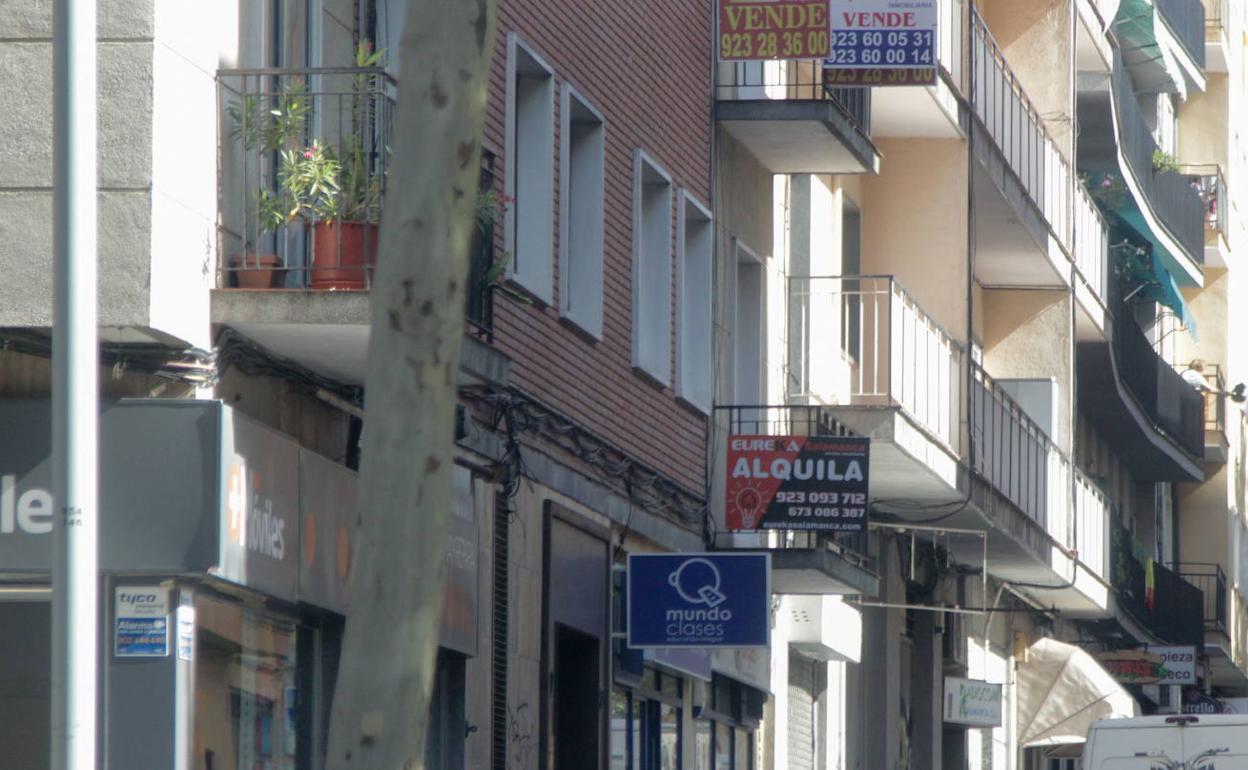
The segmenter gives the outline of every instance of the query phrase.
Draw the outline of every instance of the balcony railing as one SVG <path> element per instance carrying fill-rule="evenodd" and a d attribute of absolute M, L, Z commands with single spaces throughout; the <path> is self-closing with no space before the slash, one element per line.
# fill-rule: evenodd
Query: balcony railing
<path fill-rule="evenodd" d="M 1135 90 L 1129 73 L 1115 47 L 1114 52 L 1115 61 L 1112 76 L 1112 89 L 1121 147 L 1133 175 L 1143 191 L 1149 206 L 1192 260 L 1198 263 L 1203 261 L 1204 225 L 1200 198 L 1185 175 L 1173 171 L 1154 169 L 1153 161 L 1158 149 L 1135 96 Z"/>
<path fill-rule="evenodd" d="M 1118 303 L 1114 317 L 1113 351 L 1117 361 L 1118 375 L 1154 425 L 1195 458 L 1203 457 L 1204 449 L 1204 400 L 1201 394 L 1158 354 L 1125 305 Z"/>
<path fill-rule="evenodd" d="M 1201 0 L 1154 0 L 1163 18 L 1174 33 L 1183 47 L 1203 71 L 1206 61 L 1204 44 L 1205 36 L 1206 15 L 1204 6 Z"/>
<path fill-rule="evenodd" d="M 997 383 L 980 366 L 972 366 L 970 427 L 972 439 L 972 468 L 1009 501 L 1063 544 L 1071 542 L 1072 530 L 1070 519 L 1071 471 L 1069 461 L 1052 442 L 1049 437 Z"/>
<path fill-rule="evenodd" d="M 1229 0 L 1205 0 L 1205 28 L 1206 42 L 1218 42 L 1225 33 L 1225 25 L 1229 18 Z"/>
<path fill-rule="evenodd" d="M 974 43 L 972 51 L 974 79 L 974 110 L 1032 202 L 1040 209 L 1051 229 L 1063 246 L 1070 247 L 1069 215 L 1071 199 L 1071 172 L 1068 164 L 1049 135 L 1039 112 L 1032 103 L 979 14 L 975 12 L 973 17 Z"/>
<path fill-rule="evenodd" d="M 802 405 L 721 405 L 714 407 L 717 418 L 726 417 L 729 435 L 757 435 L 840 436 L 849 435 L 845 428 L 836 421 L 830 409 L 826 406 Z M 837 553 L 850 562 L 866 569 L 871 569 L 870 551 L 867 532 L 827 532 L 804 530 L 768 530 L 760 534 L 770 548 L 821 548 Z"/>
<path fill-rule="evenodd" d="M 789 330 L 788 387 L 790 397 L 814 402 L 898 407 L 933 437 L 956 451 L 959 443 L 961 347 L 927 315 L 892 276 L 790 277 L 787 326 Z"/>
<path fill-rule="evenodd" d="M 1096 205 L 1091 199 L 1082 183 L 1076 183 L 1075 209 L 1075 263 L 1079 273 L 1102 305 L 1107 303 L 1106 284 L 1108 279 L 1109 261 L 1108 226 Z"/>
<path fill-rule="evenodd" d="M 219 253 L 221 257 L 221 286 L 261 288 L 369 289 L 378 245 L 378 225 L 392 140 L 394 83 L 383 70 L 376 68 L 329 68 L 220 70 L 217 74 L 219 115 L 218 188 Z"/>
<path fill-rule="evenodd" d="M 716 97 L 721 100 L 741 101 L 764 100 L 831 101 L 865 136 L 870 134 L 871 89 L 866 87 L 834 87 L 828 79 L 821 59 L 800 61 L 747 61 L 721 65 L 716 84 Z"/>
<path fill-rule="evenodd" d="M 1227 192 L 1226 181 L 1220 165 L 1216 164 L 1184 167 L 1183 172 L 1187 177 L 1190 186 L 1196 191 L 1202 206 L 1206 245 L 1216 245 L 1219 236 L 1225 239 L 1228 235 L 1226 207 L 1230 201 Z"/>
<path fill-rule="evenodd" d="M 1093 481 L 1076 468 L 1075 473 L 1074 508 L 1075 517 L 1074 540 L 1068 546 L 1077 553 L 1078 558 L 1089 570 L 1108 583 L 1111 577 L 1106 568 L 1109 556 L 1108 537 L 1111 507 L 1107 497 Z"/>
<path fill-rule="evenodd" d="M 1111 523 L 1112 541 L 1113 575 L 1112 583 L 1121 604 L 1136 620 L 1146 626 L 1154 634 L 1169 643 L 1198 646 L 1203 645 L 1203 614 L 1204 600 L 1201 590 L 1155 560 L 1151 562 L 1152 580 L 1149 580 L 1150 563 L 1136 554 L 1138 550 L 1132 534 L 1117 521 Z"/>
<path fill-rule="evenodd" d="M 1221 566 L 1215 563 L 1185 563 L 1177 565 L 1178 574 L 1201 591 L 1203 596 L 1203 621 L 1205 630 L 1227 632 L 1227 581 Z"/>

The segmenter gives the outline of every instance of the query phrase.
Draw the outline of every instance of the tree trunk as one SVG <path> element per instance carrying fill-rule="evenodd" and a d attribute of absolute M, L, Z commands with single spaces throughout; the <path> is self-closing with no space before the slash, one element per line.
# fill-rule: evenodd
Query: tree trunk
<path fill-rule="evenodd" d="M 360 500 L 362 513 L 350 572 L 350 606 L 332 711 L 327 762 L 329 770 L 401 770 L 423 768 L 427 717 L 441 613 L 446 516 L 450 502 L 456 374 L 464 327 L 463 304 L 486 100 L 487 75 L 494 41 L 494 0 L 409 0 L 401 46 L 397 113 L 375 285 L 373 291 Z"/>

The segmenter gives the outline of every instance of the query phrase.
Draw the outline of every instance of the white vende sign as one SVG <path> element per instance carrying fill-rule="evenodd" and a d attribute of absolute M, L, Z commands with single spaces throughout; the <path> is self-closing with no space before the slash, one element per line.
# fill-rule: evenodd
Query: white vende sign
<path fill-rule="evenodd" d="M 982 681 L 951 677 L 946 677 L 944 691 L 944 722 L 975 727 L 1002 727 L 1002 685 Z"/>
<path fill-rule="evenodd" d="M 909 85 L 934 83 L 936 78 L 938 13 L 937 0 L 832 0 L 830 17 L 831 37 L 831 52 L 825 64 L 829 71 L 829 82 L 835 85 Z"/>

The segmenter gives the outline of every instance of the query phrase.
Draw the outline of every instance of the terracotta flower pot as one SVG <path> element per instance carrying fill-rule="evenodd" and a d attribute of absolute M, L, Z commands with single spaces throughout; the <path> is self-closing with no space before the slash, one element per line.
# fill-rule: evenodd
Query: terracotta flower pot
<path fill-rule="evenodd" d="M 273 289 L 283 271 L 279 268 L 281 261 L 277 254 L 260 254 L 248 253 L 234 255 L 231 260 L 230 267 L 231 272 L 235 279 L 237 287 L 243 289 Z"/>
<path fill-rule="evenodd" d="M 316 222 L 313 227 L 314 242 L 310 280 L 311 289 L 319 290 L 364 290 L 371 287 L 373 270 L 378 249 L 379 229 L 376 223 L 349 222 Z"/>

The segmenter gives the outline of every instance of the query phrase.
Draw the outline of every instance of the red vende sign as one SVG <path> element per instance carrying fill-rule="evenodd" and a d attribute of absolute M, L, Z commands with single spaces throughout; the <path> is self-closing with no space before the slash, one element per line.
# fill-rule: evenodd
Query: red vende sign
<path fill-rule="evenodd" d="M 719 0 L 719 58 L 723 61 L 774 59 L 815 59 L 827 57 L 831 54 L 829 0 Z"/>
<path fill-rule="evenodd" d="M 728 530 L 793 529 L 853 532 L 865 530 L 868 488 L 869 439 L 859 437 L 732 435 L 728 443 L 725 523 Z"/>

